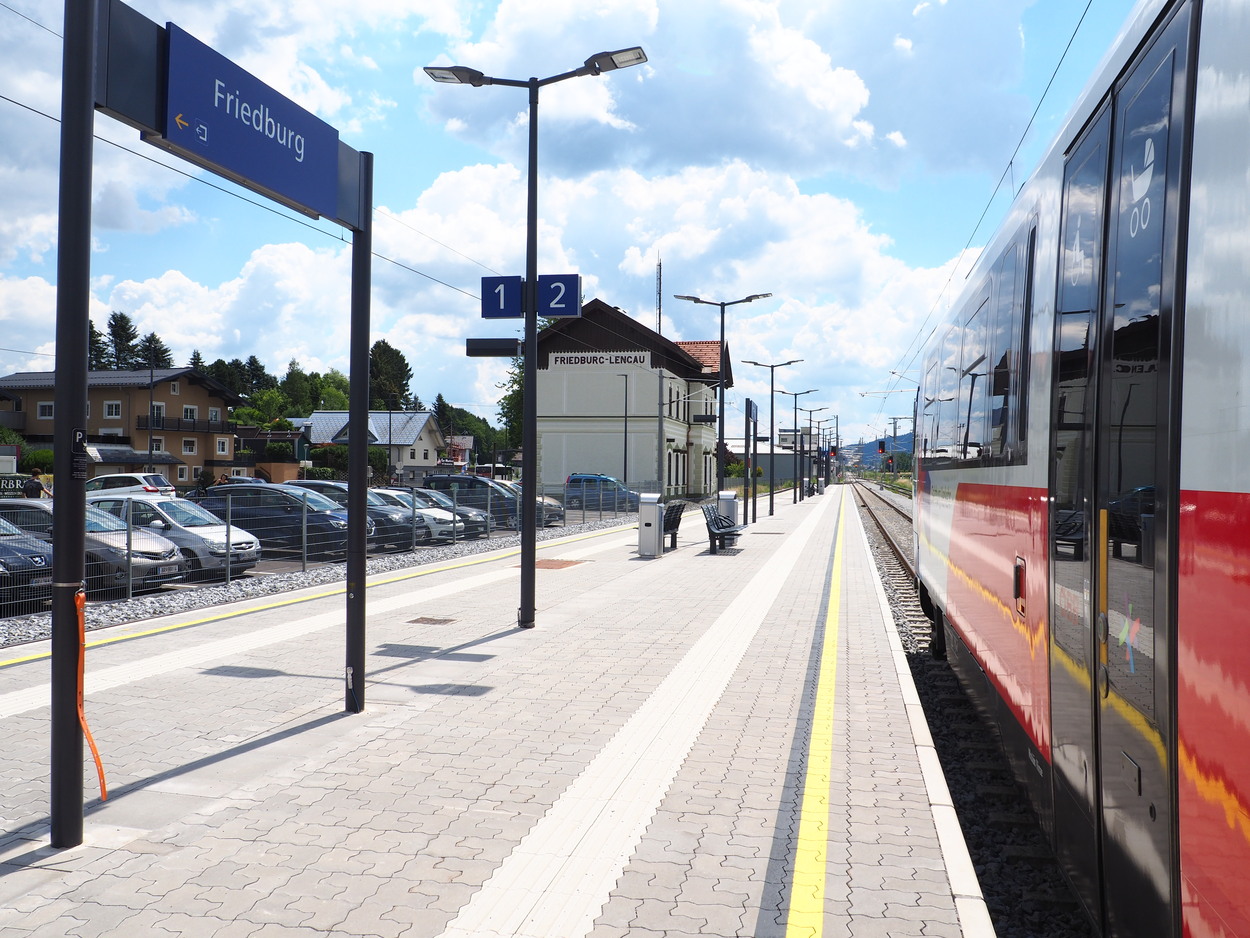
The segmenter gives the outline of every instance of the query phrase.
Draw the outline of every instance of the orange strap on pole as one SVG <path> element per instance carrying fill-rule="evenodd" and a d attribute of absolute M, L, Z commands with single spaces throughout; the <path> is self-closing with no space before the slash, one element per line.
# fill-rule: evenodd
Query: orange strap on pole
<path fill-rule="evenodd" d="M 101 796 L 101 801 L 107 801 L 108 795 L 103 766 L 99 753 L 86 719 L 84 705 L 85 633 L 85 607 L 86 601 L 85 590 L 80 588 L 75 595 L 75 605 L 77 616 L 79 639 L 79 647 L 77 685 L 77 706 L 79 722 L 90 748 L 96 766 Z"/>

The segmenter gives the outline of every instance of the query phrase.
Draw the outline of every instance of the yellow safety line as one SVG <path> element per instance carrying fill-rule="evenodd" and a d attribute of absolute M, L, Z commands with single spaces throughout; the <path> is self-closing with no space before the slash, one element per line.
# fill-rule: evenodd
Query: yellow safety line
<path fill-rule="evenodd" d="M 834 711 L 839 631 L 841 576 L 845 509 L 846 499 L 844 495 L 840 508 L 824 633 L 819 662 L 815 705 L 804 780 L 797 842 L 785 938 L 817 938 L 823 933 L 825 885 L 827 872 L 827 849 L 829 833 L 829 800 L 834 730 Z"/>
<path fill-rule="evenodd" d="M 233 610 L 185 622 L 172 624 L 148 630 L 117 635 L 87 643 L 86 648 L 92 648 L 147 637 L 282 607 L 323 599 L 344 593 L 346 589 L 345 585 L 311 595 Z M 376 579 L 367 583 L 367 589 L 510 558 L 520 554 L 520 548 L 515 548 L 486 556 L 419 569 L 385 579 Z M 538 550 L 563 546 L 583 540 L 619 533 L 621 529 L 613 528 L 554 540 L 538 546 Z M 26 656 L 0 661 L 0 669 L 49 658 L 52 652 L 46 651 Z"/>

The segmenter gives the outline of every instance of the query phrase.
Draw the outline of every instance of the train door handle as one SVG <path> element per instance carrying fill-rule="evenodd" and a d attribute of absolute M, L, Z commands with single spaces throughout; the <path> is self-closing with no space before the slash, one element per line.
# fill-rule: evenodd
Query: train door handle
<path fill-rule="evenodd" d="M 1109 627 L 1107 614 L 1104 612 L 1099 612 L 1097 619 L 1097 639 L 1099 643 L 1105 645 L 1109 639 Z"/>
<path fill-rule="evenodd" d="M 1104 699 L 1109 696 L 1109 670 L 1105 664 L 1098 667 L 1098 684 L 1100 696 Z"/>
<path fill-rule="evenodd" d="M 1021 618 L 1025 618 L 1025 585 L 1026 561 L 1017 555 L 1013 572 L 1013 596 L 1017 613 Z"/>

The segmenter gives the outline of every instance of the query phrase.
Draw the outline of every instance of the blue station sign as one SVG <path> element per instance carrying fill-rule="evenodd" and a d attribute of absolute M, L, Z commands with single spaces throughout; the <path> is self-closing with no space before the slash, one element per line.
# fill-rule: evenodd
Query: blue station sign
<path fill-rule="evenodd" d="M 499 276 L 495 277 L 482 277 L 481 282 L 481 316 L 486 319 L 509 318 L 523 318 L 523 285 L 522 278 L 518 276 Z"/>
<path fill-rule="evenodd" d="M 581 277 L 576 274 L 561 274 L 557 275 L 539 275 L 537 286 L 537 303 L 539 316 L 550 318 L 575 318 L 581 316 Z"/>
<path fill-rule="evenodd" d="M 338 131 L 178 27 L 169 22 L 166 123 L 161 144 L 181 156 L 308 214 L 337 218 L 339 142 Z"/>

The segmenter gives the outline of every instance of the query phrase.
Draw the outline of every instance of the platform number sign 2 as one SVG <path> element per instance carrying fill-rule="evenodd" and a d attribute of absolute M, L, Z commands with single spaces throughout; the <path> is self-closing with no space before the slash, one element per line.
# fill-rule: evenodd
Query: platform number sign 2
<path fill-rule="evenodd" d="M 538 280 L 538 316 L 549 318 L 566 318 L 581 317 L 581 291 L 580 274 L 563 274 L 561 275 L 539 275 Z"/>

